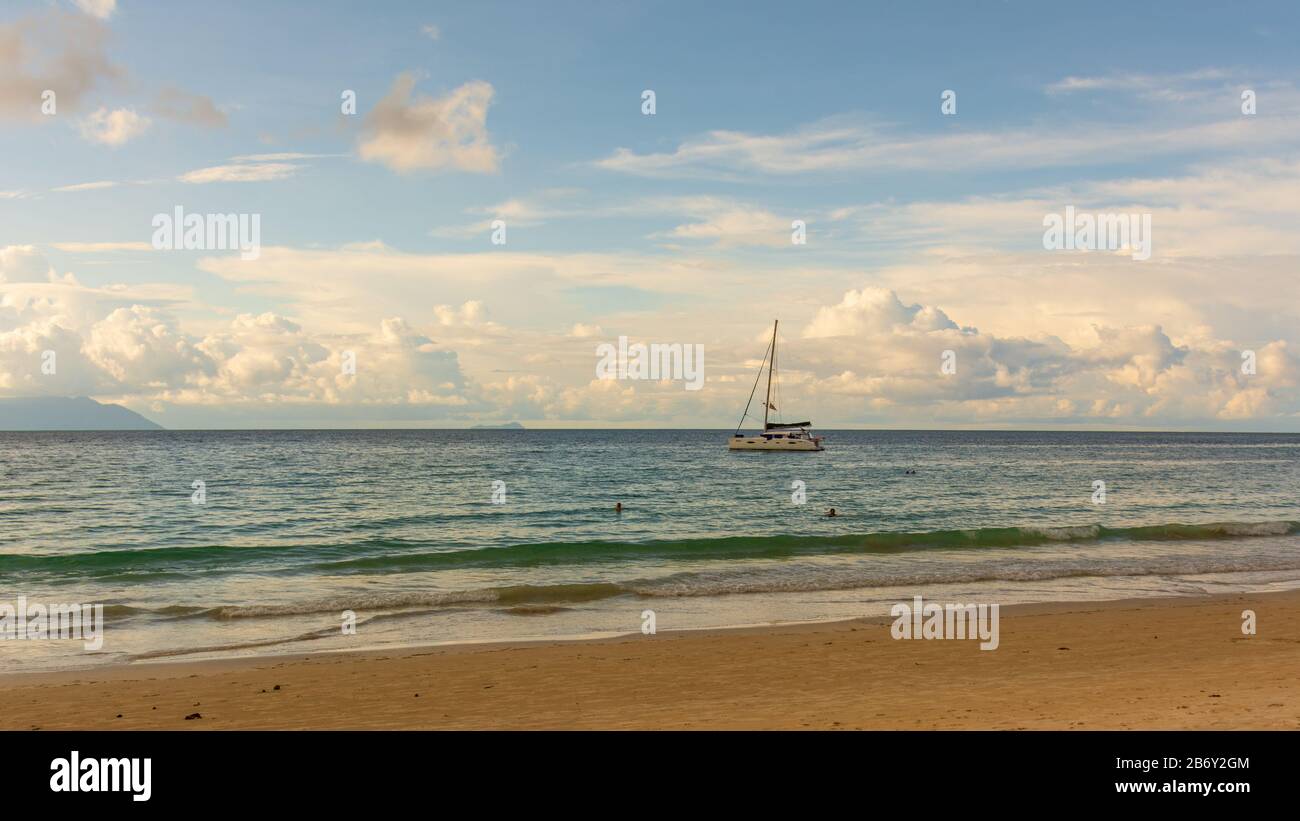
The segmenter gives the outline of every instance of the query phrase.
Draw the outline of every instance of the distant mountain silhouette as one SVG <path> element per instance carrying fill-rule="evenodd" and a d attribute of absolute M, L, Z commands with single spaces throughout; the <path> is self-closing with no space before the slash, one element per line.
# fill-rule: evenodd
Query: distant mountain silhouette
<path fill-rule="evenodd" d="M 488 424 L 473 425 L 471 429 L 500 429 L 523 430 L 525 426 L 515 421 L 507 423 L 494 425 Z"/>
<path fill-rule="evenodd" d="M 163 430 L 161 426 L 122 406 L 111 404 L 102 404 L 87 397 L 32 397 L 24 398 L 0 399 L 0 431 L 100 430 Z"/>

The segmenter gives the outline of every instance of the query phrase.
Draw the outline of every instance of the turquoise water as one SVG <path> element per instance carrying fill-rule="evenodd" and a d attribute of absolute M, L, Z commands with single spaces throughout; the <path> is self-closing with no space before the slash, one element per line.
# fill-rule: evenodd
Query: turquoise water
<path fill-rule="evenodd" d="M 1006 603 L 1300 588 L 1300 434 L 1219 434 L 827 431 L 826 452 L 781 454 L 730 452 L 721 431 L 469 431 L 0 433 L 0 601 L 103 603 L 107 620 L 104 647 L 93 655 L 72 641 L 0 641 L 0 662 L 9 671 L 131 660 L 637 632 L 650 608 L 660 630 L 879 615 L 912 596 Z M 345 609 L 357 615 L 356 635 L 340 630 Z M 192 503 L 195 480 L 205 482 L 205 504 Z M 1098 479 L 1106 483 L 1105 504 L 1093 504 Z M 504 482 L 504 504 L 493 504 L 494 482 Z M 795 481 L 804 483 L 805 505 L 793 499 Z"/>

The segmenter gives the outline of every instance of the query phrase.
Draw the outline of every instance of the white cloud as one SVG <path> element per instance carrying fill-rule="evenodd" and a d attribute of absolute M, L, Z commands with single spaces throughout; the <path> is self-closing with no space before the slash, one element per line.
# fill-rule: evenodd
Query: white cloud
<path fill-rule="evenodd" d="M 879 330 L 891 330 L 906 327 L 922 332 L 952 329 L 958 328 L 940 309 L 918 305 L 905 306 L 892 291 L 880 288 L 865 288 L 847 292 L 839 304 L 822 308 L 803 332 L 806 338 L 849 336 Z"/>
<path fill-rule="evenodd" d="M 97 190 L 115 187 L 119 184 L 114 181 L 98 181 L 67 185 L 54 188 L 52 191 L 61 193 L 66 192 L 75 192 L 89 190 Z"/>
<path fill-rule="evenodd" d="M 477 300 L 472 300 L 464 303 L 458 308 L 446 305 L 438 305 L 434 307 L 434 315 L 440 325 L 446 326 L 465 325 L 469 326 L 480 325 L 486 322 L 486 309 L 482 302 Z"/>
<path fill-rule="evenodd" d="M 1207 68 L 1185 72 L 1159 75 L 1140 73 L 1116 73 L 1092 76 L 1068 76 L 1047 86 L 1048 93 L 1065 93 L 1098 90 L 1144 91 L 1155 89 L 1185 88 L 1191 85 L 1201 85 L 1208 81 L 1218 85 L 1230 79 L 1232 73 L 1218 68 Z"/>
<path fill-rule="evenodd" d="M 147 131 L 151 123 L 149 119 L 138 114 L 132 109 L 123 108 L 111 110 L 101 107 L 81 121 L 79 125 L 82 135 L 86 139 L 116 148 Z"/>
<path fill-rule="evenodd" d="M 1180 176 L 1138 178 L 1126 177 L 1033 189 L 996 196 L 975 196 L 954 200 L 932 200 L 903 203 L 884 201 L 831 209 L 823 217 L 845 229 L 836 239 L 841 243 L 859 240 L 873 248 L 894 245 L 907 248 L 961 248 L 1018 252 L 1041 247 L 1044 217 L 1073 205 L 1077 213 L 1151 214 L 1154 258 L 1157 262 L 1173 258 L 1292 254 L 1300 253 L 1300 237 L 1293 227 L 1295 213 L 1300 210 L 1300 161 L 1260 158 L 1195 167 Z"/>
<path fill-rule="evenodd" d="M 439 40 L 441 35 L 439 27 L 432 24 L 425 24 L 421 29 L 422 34 L 432 40 Z"/>
<path fill-rule="evenodd" d="M 25 245 L 21 246 L 6 246 L 0 249 L 0 283 L 30 283 L 51 281 L 54 275 L 54 270 L 44 256 L 35 246 Z"/>
<path fill-rule="evenodd" d="M 182 174 L 178 179 L 183 182 L 193 184 L 204 184 L 222 182 L 261 182 L 281 180 L 294 176 L 305 167 L 300 161 L 312 159 L 345 156 L 338 154 L 320 154 L 296 152 L 279 152 L 234 156 L 226 164 L 198 169 Z"/>
<path fill-rule="evenodd" d="M 77 7 L 82 11 L 87 14 L 100 19 L 106 19 L 110 17 L 116 9 L 116 0 L 75 0 Z"/>
<path fill-rule="evenodd" d="M 88 330 L 82 348 L 82 354 L 122 387 L 137 391 L 165 388 L 186 382 L 212 370 L 214 364 L 180 330 L 174 318 L 156 308 L 134 305 L 117 309 Z"/>
<path fill-rule="evenodd" d="M 411 98 L 417 80 L 413 74 L 405 73 L 398 76 L 389 92 L 366 116 L 357 150 L 361 159 L 382 164 L 401 173 L 419 170 L 456 170 L 478 173 L 492 173 L 499 169 L 499 154 L 491 143 L 486 124 L 487 111 L 495 91 L 488 82 L 472 81 L 457 88 L 440 98 L 422 96 Z"/>
<path fill-rule="evenodd" d="M 191 387 L 163 392 L 156 397 L 177 404 L 234 404 L 254 402 L 265 404 L 381 405 L 466 404 L 464 379 L 454 352 L 439 349 L 433 341 L 396 316 L 382 320 L 368 332 L 344 337 L 315 335 L 288 318 L 269 312 L 258 315 L 240 314 L 227 327 L 205 337 L 196 347 L 213 365 L 210 374 L 197 371 Z M 346 356 L 356 368 L 351 374 L 342 367 Z"/>
<path fill-rule="evenodd" d="M 190 424 L 256 424 L 290 417 L 300 424 L 345 420 L 360 424 L 432 418 L 469 421 L 506 418 L 562 424 L 726 425 L 744 402 L 773 316 L 781 316 L 783 409 L 808 415 L 820 425 L 853 424 L 969 426 L 1281 424 L 1300 414 L 1294 316 L 1300 301 L 1292 263 L 1283 257 L 1143 266 L 1108 255 L 984 252 L 971 256 L 918 255 L 915 260 L 862 273 L 806 264 L 792 276 L 783 264 L 756 270 L 747 262 L 653 255 L 405 254 L 380 243 L 359 243 L 335 250 L 267 248 L 259 260 L 242 264 L 219 256 L 201 260 L 199 269 L 221 276 L 240 297 L 273 301 L 277 308 L 260 314 L 221 315 L 186 290 L 136 284 L 90 289 L 56 276 L 35 247 L 19 246 L 0 251 L 0 391 L 11 396 L 52 390 L 113 397 L 143 407 L 157 405 Z M 610 335 L 649 341 L 699 342 L 709 350 L 706 390 L 688 393 L 671 384 L 593 381 L 593 339 Z M 631 288 L 651 284 L 694 297 L 641 311 L 622 305 Z M 39 352 L 59 350 L 59 384 L 39 377 Z M 582 306 L 584 321 L 573 325 L 575 295 L 595 290 L 597 303 Z M 1258 352 L 1258 374 L 1240 374 L 1241 350 Z M 944 350 L 956 352 L 957 374 L 939 372 Z M 790 288 L 748 288 L 769 274 Z M 345 374 L 341 365 L 346 351 L 356 355 L 357 374 Z M 727 311 L 709 299 L 727 293 Z M 69 245 L 72 252 L 97 250 L 85 243 Z"/>
<path fill-rule="evenodd" d="M 295 321 L 274 313 L 241 314 L 204 335 L 186 331 L 174 313 L 163 308 L 136 303 L 114 307 L 108 298 L 71 291 L 66 285 L 46 283 L 19 303 L 8 297 L 0 305 L 0 395 L 84 394 L 125 398 L 136 404 L 175 408 L 236 408 L 257 405 L 265 416 L 281 404 L 316 406 L 319 414 L 324 406 L 412 406 L 465 407 L 471 403 L 455 352 L 441 348 L 397 316 L 374 324 L 369 332 L 345 336 L 312 334 Z M 43 351 L 55 350 L 58 368 L 53 376 L 40 373 Z M 346 355 L 356 364 L 356 373 L 347 373 L 342 366 Z"/>
<path fill-rule="evenodd" d="M 838 116 L 780 134 L 758 134 L 720 129 L 682 141 L 673 150 L 640 153 L 624 147 L 593 163 L 598 168 L 645 177 L 745 181 L 758 175 L 787 176 L 850 171 L 891 172 L 902 170 L 936 170 L 957 171 L 1080 166 L 1097 163 L 1113 163 L 1195 151 L 1257 152 L 1264 147 L 1293 147 L 1300 142 L 1300 93 L 1291 85 L 1277 85 L 1269 91 L 1270 118 L 1247 118 L 1237 113 L 1235 91 L 1200 92 L 1195 96 L 1207 105 L 1190 106 L 1183 98 L 1194 92 L 1147 92 L 1157 100 L 1145 106 L 1145 122 L 1087 123 L 1063 119 L 991 130 L 951 130 L 913 135 L 888 124 Z"/>
<path fill-rule="evenodd" d="M 884 418 L 935 421 L 950 424 L 996 424 L 1055 421 L 1063 423 L 1174 424 L 1292 414 L 1300 410 L 1296 358 L 1289 355 L 1285 340 L 1274 340 L 1260 346 L 1260 361 L 1269 360 L 1255 375 L 1240 374 L 1240 345 L 1206 336 L 1193 344 L 1176 345 L 1159 325 L 1093 325 L 1091 336 L 1071 345 L 1052 335 L 1006 336 L 984 334 L 972 327 L 958 327 L 939 306 L 903 303 L 891 290 L 869 287 L 847 293 L 838 305 L 824 307 L 806 328 L 797 347 L 793 378 L 804 401 L 811 397 L 824 414 L 851 414 L 854 404 Z M 943 374 L 940 367 L 944 350 L 955 354 L 956 373 Z"/>
<path fill-rule="evenodd" d="M 236 162 L 224 165 L 198 169 L 186 173 L 177 178 L 182 182 L 193 184 L 205 184 L 221 182 L 263 182 L 285 179 L 294 175 L 302 166 L 296 164 L 275 162 L 247 163 Z"/>
<path fill-rule="evenodd" d="M 150 243 L 139 241 L 127 241 L 125 242 L 59 242 L 51 243 L 51 247 L 66 253 L 97 253 L 119 251 L 150 251 L 154 250 Z"/>
<path fill-rule="evenodd" d="M 10 396 L 57 395 L 88 395 L 106 389 L 109 385 L 99 370 L 79 356 L 81 340 L 77 332 L 66 327 L 53 317 L 33 321 L 17 328 L 0 331 L 0 392 Z M 50 376 L 40 372 L 45 351 L 55 352 L 56 372 Z"/>
<path fill-rule="evenodd" d="M 507 303 L 517 314 L 537 316 L 543 310 L 571 312 L 563 292 L 575 286 L 630 287 L 667 291 L 701 293 L 736 280 L 743 271 L 712 269 L 708 278 L 691 258 L 667 259 L 621 254 L 546 254 L 495 250 L 491 253 L 435 254 L 405 253 L 385 246 L 366 243 L 335 249 L 309 249 L 263 246 L 259 260 L 247 261 L 221 256 L 204 257 L 197 266 L 232 283 L 242 291 L 280 300 L 305 322 L 337 328 L 354 328 L 358 318 L 405 315 L 415 306 L 431 314 L 430 293 L 446 303 L 457 304 L 481 299 L 485 290 L 491 290 L 494 304 Z"/>
<path fill-rule="evenodd" d="M 710 214 L 701 221 L 676 226 L 668 235 L 674 238 L 689 240 L 707 240 L 721 248 L 744 246 L 791 247 L 791 220 L 779 217 L 771 212 L 760 208 L 727 207 Z"/>

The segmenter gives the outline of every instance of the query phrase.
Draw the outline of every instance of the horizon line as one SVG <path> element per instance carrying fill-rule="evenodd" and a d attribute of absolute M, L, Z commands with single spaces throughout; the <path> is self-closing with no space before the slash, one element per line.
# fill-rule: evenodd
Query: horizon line
<path fill-rule="evenodd" d="M 310 427 L 183 428 L 86 428 L 0 429 L 0 434 L 27 433 L 137 433 L 146 434 L 195 432 L 200 433 L 250 432 L 255 433 L 286 432 L 312 432 L 475 431 L 546 432 L 569 431 L 583 432 L 602 431 L 691 431 L 733 433 L 739 429 L 707 427 L 528 427 L 521 424 L 520 428 L 501 425 L 489 425 L 454 427 Z M 870 427 L 817 428 L 821 432 L 900 432 L 923 433 L 948 432 L 1021 433 L 1128 433 L 1280 435 L 1300 435 L 1300 430 L 1256 430 L 1193 428 L 1131 428 L 1119 427 L 1097 428 L 1019 428 L 973 427 L 912 428 L 878 426 Z"/>

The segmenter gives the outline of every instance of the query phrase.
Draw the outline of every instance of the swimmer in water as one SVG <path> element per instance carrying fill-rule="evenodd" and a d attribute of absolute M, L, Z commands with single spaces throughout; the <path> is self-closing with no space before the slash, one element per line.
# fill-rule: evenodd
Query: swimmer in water
<path fill-rule="evenodd" d="M 623 509 L 621 502 L 617 502 L 614 509 L 616 513 L 621 513 Z"/>
<path fill-rule="evenodd" d="M 827 517 L 837 517 L 836 508 L 829 508 L 826 514 Z"/>

